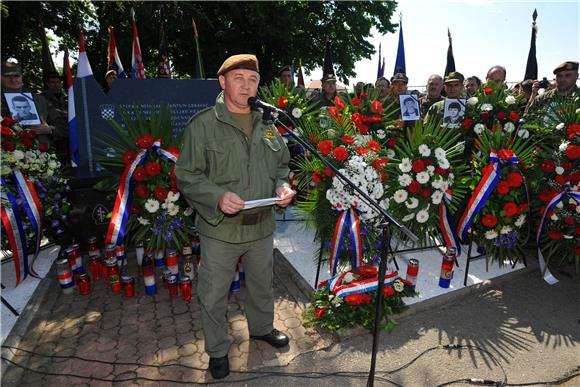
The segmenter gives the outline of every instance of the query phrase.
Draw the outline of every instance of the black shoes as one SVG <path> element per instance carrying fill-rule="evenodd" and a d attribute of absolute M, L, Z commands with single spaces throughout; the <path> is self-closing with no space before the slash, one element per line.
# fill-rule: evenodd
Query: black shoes
<path fill-rule="evenodd" d="M 262 336 L 257 336 L 251 335 L 250 337 L 251 339 L 264 341 L 268 343 L 274 347 L 279 348 L 287 346 L 289 342 L 288 336 L 282 332 L 278 331 L 277 329 L 273 329 L 270 333 Z"/>
<path fill-rule="evenodd" d="M 209 370 L 211 374 L 214 379 L 222 379 L 229 375 L 230 370 L 229 369 L 229 362 L 227 354 L 226 356 L 218 358 L 210 358 L 209 363 Z"/>

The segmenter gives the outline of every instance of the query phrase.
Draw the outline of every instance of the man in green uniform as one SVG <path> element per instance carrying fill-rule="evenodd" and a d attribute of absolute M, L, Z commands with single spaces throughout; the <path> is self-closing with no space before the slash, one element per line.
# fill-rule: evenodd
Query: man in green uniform
<path fill-rule="evenodd" d="M 388 96 L 383 103 L 385 113 L 389 119 L 394 120 L 400 120 L 401 118 L 399 95 L 406 94 L 408 90 L 408 77 L 403 73 L 395 73 L 391 78 L 391 84 Z M 398 125 L 402 126 L 401 121 Z"/>
<path fill-rule="evenodd" d="M 558 98 L 574 95 L 580 95 L 580 90 L 576 84 L 579 76 L 579 62 L 575 61 L 566 61 L 556 67 L 553 72 L 556 76 L 556 88 L 548 91 L 543 94 L 533 98 L 526 109 L 526 114 L 541 112 L 549 107 L 551 101 Z M 538 90 L 540 82 L 536 80 L 532 85 L 532 89 Z"/>
<path fill-rule="evenodd" d="M 437 102 L 443 100 L 441 93 L 443 89 L 443 79 L 440 75 L 434 74 L 428 78 L 427 87 L 427 94 L 419 99 L 420 106 L 421 116 L 424 117 L 432 105 Z"/>
<path fill-rule="evenodd" d="M 65 164 L 70 160 L 69 150 L 68 127 L 68 108 L 67 95 L 63 89 L 62 78 L 57 72 L 50 72 L 44 77 L 46 89 L 41 93 L 48 105 L 48 114 L 47 121 L 51 123 L 55 128 L 55 132 L 60 134 L 55 139 L 55 147 L 57 155 L 60 161 Z"/>
<path fill-rule="evenodd" d="M 245 307 L 251 339 L 264 340 L 275 347 L 285 347 L 289 341 L 287 335 L 273 328 L 274 306 L 272 289 L 273 275 L 273 233 L 275 226 L 273 205 L 245 210 L 246 201 L 276 197 L 275 204 L 281 207 L 289 205 L 295 193 L 287 183 L 289 155 L 287 147 L 271 122 L 263 120 L 261 112 L 249 110 L 248 98 L 256 95 L 260 78 L 257 58 L 253 55 L 242 54 L 229 57 L 217 72 L 222 91 L 217 97 L 215 106 L 202 111 L 192 118 L 185 129 L 182 147 L 175 169 L 179 189 L 197 212 L 196 224 L 201 236 L 201 264 L 198 277 L 198 291 L 206 350 L 210 357 L 209 371 L 215 379 L 225 378 L 229 373 L 228 353 L 230 344 L 228 336 L 227 305 L 229 288 L 235 274 L 236 264 L 241 256 L 245 272 L 247 295 Z"/>
<path fill-rule="evenodd" d="M 457 99 L 461 98 L 461 94 L 463 90 L 464 77 L 461 73 L 457 72 L 450 72 L 445 78 L 444 88 L 446 93 L 446 98 L 438 102 L 434 103 L 428 111 L 425 121 L 436 120 L 439 122 L 442 122 L 444 113 L 445 103 L 445 99 Z"/>

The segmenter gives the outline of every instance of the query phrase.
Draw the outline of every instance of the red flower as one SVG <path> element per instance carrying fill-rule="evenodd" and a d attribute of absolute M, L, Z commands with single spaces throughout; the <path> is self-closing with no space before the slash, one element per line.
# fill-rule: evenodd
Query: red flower
<path fill-rule="evenodd" d="M 574 217 L 570 216 L 566 216 L 564 219 L 564 222 L 568 225 L 573 225 L 575 222 Z"/>
<path fill-rule="evenodd" d="M 289 106 L 289 101 L 287 97 L 283 96 L 278 99 L 277 103 L 279 107 L 285 108 Z"/>
<path fill-rule="evenodd" d="M 361 146 L 356 146 L 355 148 L 355 152 L 359 155 L 364 156 L 362 155 L 367 155 L 369 151 L 365 148 Z"/>
<path fill-rule="evenodd" d="M 384 183 L 388 180 L 389 176 L 387 172 L 381 171 L 380 174 L 380 178 L 382 183 Z"/>
<path fill-rule="evenodd" d="M 423 188 L 421 192 L 421 196 L 425 198 L 429 198 L 430 197 L 432 192 L 430 188 Z"/>
<path fill-rule="evenodd" d="M 464 129 L 471 129 L 474 123 L 474 121 L 473 120 L 469 118 L 465 118 L 462 123 L 461 127 Z"/>
<path fill-rule="evenodd" d="M 368 95 L 366 92 L 361 92 L 359 96 L 361 100 L 366 98 Z"/>
<path fill-rule="evenodd" d="M 316 308 L 314 314 L 317 319 L 322 319 L 322 318 L 328 309 L 329 308 Z"/>
<path fill-rule="evenodd" d="M 31 149 L 34 147 L 34 144 L 32 140 L 28 138 L 24 138 L 22 141 L 22 143 L 26 148 Z"/>
<path fill-rule="evenodd" d="M 15 144 L 12 142 L 8 140 L 4 140 L 3 142 L 2 140 L 2 147 L 5 151 L 9 151 L 10 152 L 15 150 L 16 148 Z"/>
<path fill-rule="evenodd" d="M 412 164 L 412 169 L 415 173 L 419 173 L 423 171 L 425 167 L 425 165 L 423 161 L 419 159 L 415 160 L 414 160 Z"/>
<path fill-rule="evenodd" d="M 572 160 L 574 160 L 579 157 L 580 157 L 580 146 L 575 145 L 573 144 L 569 144 L 565 152 L 568 158 Z"/>
<path fill-rule="evenodd" d="M 351 305 L 359 305 L 363 300 L 362 296 L 360 294 L 354 293 L 355 294 L 350 294 L 345 297 L 344 300 L 346 302 Z"/>
<path fill-rule="evenodd" d="M 448 169 L 444 169 L 438 166 L 436 166 L 434 172 L 438 174 L 443 176 L 447 174 L 448 173 Z"/>
<path fill-rule="evenodd" d="M 344 161 L 348 158 L 349 154 L 345 147 L 341 146 L 337 147 L 333 150 L 333 155 L 336 160 L 340 161 Z"/>
<path fill-rule="evenodd" d="M 562 162 L 561 164 L 562 168 L 564 168 L 566 170 L 571 170 L 573 168 L 573 164 L 570 162 Z"/>
<path fill-rule="evenodd" d="M 154 141 L 153 137 L 149 135 L 144 135 L 138 138 L 135 144 L 142 148 L 147 148 L 151 147 Z"/>
<path fill-rule="evenodd" d="M 489 88 L 484 88 L 484 92 L 486 95 L 490 95 L 493 91 L 493 89 L 488 87 Z"/>
<path fill-rule="evenodd" d="M 580 181 L 580 172 L 576 172 L 570 175 L 570 180 L 573 185 L 577 185 Z"/>
<path fill-rule="evenodd" d="M 556 167 L 556 165 L 555 161 L 551 160 L 545 160 L 541 162 L 539 166 L 545 173 L 552 173 Z"/>
<path fill-rule="evenodd" d="M 488 112 L 481 112 L 480 115 L 480 119 L 485 122 L 486 121 L 488 121 L 490 116 Z"/>
<path fill-rule="evenodd" d="M 561 185 L 563 186 L 566 182 L 570 181 L 569 176 L 565 175 L 557 175 L 555 178 L 556 182 Z"/>
<path fill-rule="evenodd" d="M 156 200 L 161 201 L 165 201 L 165 198 L 166 200 L 168 194 L 168 190 L 162 187 L 156 187 L 153 193 Z"/>
<path fill-rule="evenodd" d="M 395 291 L 392 286 L 385 286 L 383 290 L 383 293 L 384 297 L 388 297 L 393 295 L 394 293 L 395 295 Z"/>
<path fill-rule="evenodd" d="M 518 214 L 524 214 L 528 209 L 528 204 L 524 203 L 518 205 Z"/>
<path fill-rule="evenodd" d="M 318 149 L 320 153 L 324 155 L 328 155 L 331 153 L 333 146 L 333 145 L 332 141 L 328 140 L 322 140 L 318 145 Z"/>
<path fill-rule="evenodd" d="M 362 303 L 366 304 L 370 304 L 372 299 L 371 295 L 367 293 L 363 293 L 362 295 L 361 293 Z"/>
<path fill-rule="evenodd" d="M 387 140 L 387 145 L 390 147 L 395 147 L 397 144 L 397 139 L 393 137 L 392 137 Z"/>
<path fill-rule="evenodd" d="M 352 114 L 350 118 L 351 122 L 357 126 L 357 127 L 362 124 L 362 114 L 358 112 L 356 112 Z"/>
<path fill-rule="evenodd" d="M 421 185 L 415 180 L 413 180 L 409 186 L 408 185 L 407 189 L 410 193 L 414 194 L 418 193 L 421 189 Z"/>
<path fill-rule="evenodd" d="M 509 193 L 510 191 L 510 185 L 509 183 L 505 181 L 502 181 L 498 183 L 496 187 L 497 192 L 501 195 L 505 195 Z"/>
<path fill-rule="evenodd" d="M 496 226 L 497 225 L 497 221 L 496 217 L 491 214 L 488 214 L 483 217 L 481 221 L 482 223 L 485 227 L 492 228 Z"/>
<path fill-rule="evenodd" d="M 341 137 L 341 141 L 346 144 L 353 144 L 355 142 L 354 138 L 346 135 Z"/>
<path fill-rule="evenodd" d="M 13 132 L 12 129 L 6 126 L 1 126 L 1 136 L 4 137 L 11 137 L 13 136 Z"/>
<path fill-rule="evenodd" d="M 520 173 L 514 172 L 510 172 L 507 176 L 507 182 L 509 183 L 510 187 L 517 188 L 522 184 L 523 180 L 522 176 Z"/>
<path fill-rule="evenodd" d="M 361 105 L 361 100 L 358 98 L 354 97 L 351 99 L 352 105 L 356 107 L 360 107 Z"/>
<path fill-rule="evenodd" d="M 503 121 L 507 118 L 505 117 L 507 117 L 505 112 L 499 111 L 501 112 L 498 112 L 497 116 L 498 120 Z"/>
<path fill-rule="evenodd" d="M 339 113 L 336 107 L 334 106 L 330 107 L 329 106 L 328 112 L 330 116 L 335 118 L 336 120 L 339 116 Z"/>
<path fill-rule="evenodd" d="M 147 180 L 147 174 L 145 168 L 141 166 L 137 166 L 133 174 L 133 178 L 134 177 L 136 181 L 144 181 L 146 178 Z"/>
<path fill-rule="evenodd" d="M 31 140 L 35 140 L 38 136 L 36 132 L 32 131 L 27 131 L 25 132 L 28 139 L 29 138 Z"/>
<path fill-rule="evenodd" d="M 503 160 L 508 160 L 512 157 L 514 156 L 514 152 L 512 150 L 508 149 L 500 149 L 498 152 L 498 157 Z"/>
<path fill-rule="evenodd" d="M 376 100 L 372 100 L 374 101 L 371 101 L 371 111 L 374 113 L 382 113 L 383 111 L 383 107 L 380 101 Z"/>
<path fill-rule="evenodd" d="M 388 165 L 389 161 L 389 159 L 385 158 L 377 158 L 372 161 L 371 164 L 375 170 L 380 171 L 384 166 Z"/>
<path fill-rule="evenodd" d="M 49 144 L 47 143 L 40 143 L 38 149 L 39 147 L 39 151 L 43 153 L 47 152 L 49 149 Z"/>
<path fill-rule="evenodd" d="M 553 240 L 561 240 L 563 237 L 564 233 L 559 230 L 558 230 L 553 229 L 548 231 L 548 237 Z"/>
<path fill-rule="evenodd" d="M 345 105 L 342 99 L 338 96 L 337 95 L 334 99 L 334 103 L 337 109 L 340 110 L 344 109 L 345 107 Z"/>
<path fill-rule="evenodd" d="M 380 148 L 380 144 L 376 141 L 372 140 L 367 142 L 367 147 L 373 151 L 375 152 L 379 152 Z"/>
<path fill-rule="evenodd" d="M 154 161 L 150 161 L 152 162 L 148 162 L 145 167 L 146 173 L 150 176 L 156 176 L 161 172 L 161 168 L 160 164 Z"/>
<path fill-rule="evenodd" d="M 334 176 L 334 172 L 328 167 L 326 167 L 325 170 L 325 174 L 327 177 L 331 177 Z"/>
<path fill-rule="evenodd" d="M 10 127 L 16 123 L 16 121 L 10 117 L 4 117 L 2 121 L 2 125 L 4 125 Z"/>
<path fill-rule="evenodd" d="M 364 277 L 373 277 L 377 275 L 378 274 L 378 270 L 376 266 L 370 265 L 364 265 L 354 271 L 358 274 Z"/>
<path fill-rule="evenodd" d="M 513 202 L 506 202 L 503 207 L 503 211 L 504 211 L 507 218 L 511 217 L 517 214 L 518 212 L 518 206 Z"/>
<path fill-rule="evenodd" d="M 175 166 L 175 164 L 172 164 L 169 172 L 168 175 L 171 179 L 176 179 L 176 176 L 174 172 Z"/>
<path fill-rule="evenodd" d="M 20 139 L 24 139 L 27 138 L 27 134 L 26 131 L 19 131 L 18 130 L 17 135 Z"/>
<path fill-rule="evenodd" d="M 572 124 L 567 127 L 568 139 L 571 139 L 576 135 L 580 134 L 580 124 Z"/>
<path fill-rule="evenodd" d="M 122 161 L 125 163 L 123 164 L 128 164 L 134 160 L 136 156 L 137 152 L 133 150 L 125 152 L 122 156 Z"/>
<path fill-rule="evenodd" d="M 131 214 L 137 215 L 141 213 L 141 209 L 135 206 L 132 206 L 130 210 Z"/>
<path fill-rule="evenodd" d="M 136 188 L 135 189 L 135 194 L 141 199 L 146 199 L 149 197 L 150 193 L 148 190 L 146 185 L 142 184 L 138 184 Z"/>
<path fill-rule="evenodd" d="M 366 125 L 362 124 L 357 127 L 360 133 L 364 135 L 368 134 L 369 129 Z"/>
<path fill-rule="evenodd" d="M 509 114 L 509 117 L 510 121 L 515 122 L 519 121 L 520 120 L 520 116 L 517 112 L 513 111 L 512 110 Z"/>
<path fill-rule="evenodd" d="M 319 185 L 322 181 L 323 178 L 321 172 L 317 171 L 315 171 L 312 175 L 312 179 L 316 185 Z"/>

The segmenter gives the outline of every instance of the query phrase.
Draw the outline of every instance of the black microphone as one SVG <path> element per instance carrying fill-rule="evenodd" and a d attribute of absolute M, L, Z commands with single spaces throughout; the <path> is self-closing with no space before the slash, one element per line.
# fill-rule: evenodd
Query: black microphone
<path fill-rule="evenodd" d="M 265 112 L 284 113 L 286 113 L 284 111 L 276 107 L 261 100 L 256 97 L 252 96 L 253 97 L 249 97 L 247 102 L 250 107 L 255 108 L 262 108 Z"/>

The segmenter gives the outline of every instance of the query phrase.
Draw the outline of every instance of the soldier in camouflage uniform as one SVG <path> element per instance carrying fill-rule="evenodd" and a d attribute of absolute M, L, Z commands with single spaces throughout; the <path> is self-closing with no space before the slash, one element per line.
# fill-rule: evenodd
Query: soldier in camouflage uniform
<path fill-rule="evenodd" d="M 543 113 L 548 109 L 550 101 L 554 100 L 556 98 L 574 95 L 580 96 L 580 90 L 576 84 L 579 75 L 578 71 L 579 67 L 579 62 L 575 61 L 566 61 L 556 67 L 553 72 L 556 76 L 556 88 L 548 91 L 543 94 L 536 97 L 532 100 L 526 109 L 526 114 Z M 532 87 L 537 90 L 539 87 L 539 81 L 536 80 Z"/>
<path fill-rule="evenodd" d="M 444 86 L 446 94 L 446 98 L 440 101 L 433 104 L 429 110 L 425 118 L 426 122 L 433 120 L 437 120 L 438 122 L 442 122 L 444 113 L 445 103 L 445 99 L 458 99 L 462 96 L 464 77 L 461 73 L 457 72 L 451 72 L 446 76 Z"/>
<path fill-rule="evenodd" d="M 435 103 L 444 99 L 441 94 L 443 87 L 443 79 L 440 75 L 434 74 L 428 78 L 427 87 L 427 94 L 419 99 L 421 115 L 424 118 L 430 107 Z"/>
<path fill-rule="evenodd" d="M 45 76 L 45 81 L 46 89 L 40 94 L 46 101 L 48 106 L 47 119 L 55 128 L 55 133 L 59 133 L 54 139 L 57 156 L 61 162 L 66 163 L 70 158 L 69 154 L 68 129 L 68 109 L 67 96 L 62 87 L 62 77 L 57 73 L 50 73 Z"/>

